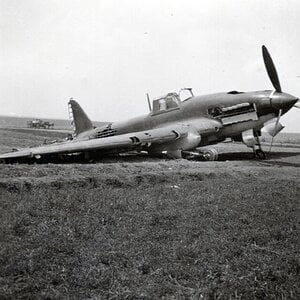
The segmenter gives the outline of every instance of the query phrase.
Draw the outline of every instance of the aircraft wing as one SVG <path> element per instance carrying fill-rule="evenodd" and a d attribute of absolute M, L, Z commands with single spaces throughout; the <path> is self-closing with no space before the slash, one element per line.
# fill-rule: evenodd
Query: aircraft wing
<path fill-rule="evenodd" d="M 182 140 L 187 137 L 190 133 L 195 131 L 190 125 L 170 125 L 165 127 L 132 133 L 125 134 L 102 138 L 86 140 L 74 140 L 61 142 L 57 142 L 52 144 L 43 145 L 36 147 L 20 149 L 20 150 L 4 154 L 0 154 L 0 161 L 17 161 L 28 158 L 34 158 L 38 159 L 42 157 L 77 153 L 92 152 L 117 153 L 140 149 L 144 147 L 159 147 L 164 144 L 174 141 Z"/>

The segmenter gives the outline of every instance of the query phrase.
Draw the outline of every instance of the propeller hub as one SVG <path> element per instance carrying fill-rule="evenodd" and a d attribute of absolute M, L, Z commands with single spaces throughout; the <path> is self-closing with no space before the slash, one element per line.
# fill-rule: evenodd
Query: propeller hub
<path fill-rule="evenodd" d="M 282 109 L 284 114 L 286 112 L 298 101 L 298 100 L 299 99 L 287 93 L 279 93 L 275 92 L 271 97 L 271 105 L 273 109 L 277 110 Z"/>

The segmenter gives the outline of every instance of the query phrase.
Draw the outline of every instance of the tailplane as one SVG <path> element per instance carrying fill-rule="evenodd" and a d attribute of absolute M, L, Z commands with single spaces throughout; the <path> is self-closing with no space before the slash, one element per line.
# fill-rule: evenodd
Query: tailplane
<path fill-rule="evenodd" d="M 74 100 L 71 98 L 68 104 L 69 106 L 69 112 L 70 116 L 73 120 L 74 130 L 76 135 L 77 135 L 83 132 L 93 129 L 94 127 L 91 121 L 79 104 Z"/>

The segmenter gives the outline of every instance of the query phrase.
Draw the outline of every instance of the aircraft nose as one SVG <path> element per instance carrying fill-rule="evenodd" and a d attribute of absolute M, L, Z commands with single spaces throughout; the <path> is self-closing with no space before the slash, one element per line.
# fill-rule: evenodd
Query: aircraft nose
<path fill-rule="evenodd" d="M 284 109 L 282 110 L 287 111 L 299 100 L 298 98 L 286 93 L 274 93 L 274 94 L 271 100 L 272 107 L 275 109 Z"/>

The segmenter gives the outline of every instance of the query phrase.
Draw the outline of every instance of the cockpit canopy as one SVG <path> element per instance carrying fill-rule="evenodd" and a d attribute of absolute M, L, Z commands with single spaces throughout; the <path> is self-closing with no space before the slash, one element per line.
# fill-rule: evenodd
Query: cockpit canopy
<path fill-rule="evenodd" d="M 157 114 L 162 113 L 173 110 L 178 109 L 179 109 L 181 102 L 178 94 L 174 92 L 172 92 L 153 100 L 152 113 L 153 114 Z"/>

